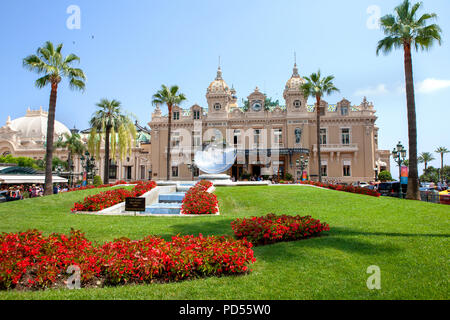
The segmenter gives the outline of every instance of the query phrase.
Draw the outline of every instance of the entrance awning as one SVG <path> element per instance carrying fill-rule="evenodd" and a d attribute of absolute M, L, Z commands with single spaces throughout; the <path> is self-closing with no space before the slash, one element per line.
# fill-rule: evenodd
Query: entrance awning
<path fill-rule="evenodd" d="M 44 184 L 45 182 L 45 176 L 43 175 L 0 175 L 0 183 L 3 184 Z M 67 183 L 68 181 L 67 179 L 57 176 L 53 176 L 52 179 L 53 183 Z"/>

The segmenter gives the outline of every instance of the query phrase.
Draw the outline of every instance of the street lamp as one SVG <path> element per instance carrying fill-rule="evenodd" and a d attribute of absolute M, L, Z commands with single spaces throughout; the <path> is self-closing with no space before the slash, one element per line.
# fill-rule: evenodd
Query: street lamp
<path fill-rule="evenodd" d="M 394 160 L 398 164 L 399 168 L 399 198 L 403 198 L 402 186 L 401 181 L 401 170 L 406 158 L 406 150 L 401 143 L 402 142 L 399 142 L 392 152 Z"/>
<path fill-rule="evenodd" d="M 84 169 L 86 173 L 86 179 L 88 180 L 91 175 L 93 179 L 93 175 L 96 169 L 95 166 L 95 158 L 92 156 L 90 154 L 87 150 L 85 153 L 85 154 L 80 157 L 81 163 L 82 161 L 82 166 Z"/>
<path fill-rule="evenodd" d="M 195 179 L 195 171 L 197 168 L 197 167 L 194 160 L 193 159 L 191 164 L 187 164 L 188 168 L 191 172 L 192 174 L 192 178 L 194 182 Z"/>
<path fill-rule="evenodd" d="M 301 170 L 302 179 L 303 179 L 303 170 L 307 168 L 309 163 L 309 159 L 304 157 L 305 156 L 301 155 L 299 160 L 298 158 L 296 161 L 297 168 L 298 166 Z"/>
<path fill-rule="evenodd" d="M 379 181 L 378 180 L 378 176 L 379 172 L 378 171 L 378 167 L 374 167 L 375 177 L 375 182 Z"/>

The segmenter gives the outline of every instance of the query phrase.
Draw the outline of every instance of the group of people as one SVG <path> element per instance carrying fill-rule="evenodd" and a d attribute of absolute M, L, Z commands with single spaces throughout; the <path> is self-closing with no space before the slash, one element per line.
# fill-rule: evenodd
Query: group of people
<path fill-rule="evenodd" d="M 30 198 L 42 197 L 44 194 L 44 189 L 43 185 L 30 184 L 32 185 L 0 185 L 0 196 L 4 197 L 6 201 L 15 201 Z M 53 188 L 53 193 L 57 194 L 61 192 L 67 192 L 69 189 L 68 185 L 63 185 L 55 184 Z"/>

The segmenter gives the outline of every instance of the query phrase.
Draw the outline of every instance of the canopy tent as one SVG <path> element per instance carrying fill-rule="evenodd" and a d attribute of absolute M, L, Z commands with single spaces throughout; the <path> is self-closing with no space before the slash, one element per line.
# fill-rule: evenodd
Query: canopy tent
<path fill-rule="evenodd" d="M 6 175 L 0 175 L 0 184 L 44 184 L 45 180 L 45 176 L 43 175 L 15 175 L 10 174 Z M 68 181 L 67 179 L 57 176 L 53 176 L 52 180 L 54 184 L 55 183 L 67 183 Z"/>

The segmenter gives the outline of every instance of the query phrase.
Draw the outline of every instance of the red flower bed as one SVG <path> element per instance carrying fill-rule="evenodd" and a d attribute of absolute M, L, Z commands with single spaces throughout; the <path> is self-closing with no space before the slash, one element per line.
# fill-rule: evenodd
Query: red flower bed
<path fill-rule="evenodd" d="M 182 205 L 182 214 L 201 215 L 212 215 L 218 213 L 218 201 L 216 195 L 213 194 L 206 191 L 210 188 L 205 185 L 196 186 L 191 188 L 186 194 L 183 200 Z"/>
<path fill-rule="evenodd" d="M 357 187 L 349 185 L 350 186 L 323 183 L 311 181 L 302 181 L 301 184 L 312 185 L 324 188 L 326 188 L 338 191 L 345 191 L 345 192 L 361 194 L 376 197 L 380 197 L 381 195 L 380 193 L 374 190 L 371 190 L 367 188 Z"/>
<path fill-rule="evenodd" d="M 330 230 L 329 225 L 325 223 L 321 223 L 320 220 L 314 219 L 309 216 L 304 217 L 298 216 L 292 216 L 284 215 L 278 216 L 274 214 L 268 214 L 267 216 L 246 218 L 244 219 L 237 219 L 232 222 L 231 225 L 237 239 L 245 239 L 256 245 L 262 245 L 284 241 L 290 241 L 309 238 L 319 236 L 321 232 L 328 231 Z"/>
<path fill-rule="evenodd" d="M 103 192 L 90 196 L 86 197 L 82 202 L 77 202 L 71 210 L 72 212 L 79 211 L 86 211 L 91 212 L 100 211 L 104 209 L 125 201 L 126 198 L 131 197 L 138 197 L 142 195 L 156 187 L 156 183 L 153 181 L 148 182 L 137 182 L 135 187 L 131 190 L 123 189 L 116 189 Z"/>
<path fill-rule="evenodd" d="M 74 188 L 69 189 L 68 192 L 80 191 L 85 190 L 101 188 L 113 187 L 119 185 L 134 184 L 138 182 L 133 183 L 129 183 L 125 181 L 121 180 L 120 180 L 116 182 L 111 184 L 105 184 L 97 186 L 91 185 L 86 186 L 82 187 Z"/>
<path fill-rule="evenodd" d="M 205 180 L 201 180 L 203 181 L 200 181 L 194 186 L 202 188 L 205 192 L 206 191 L 211 187 L 213 186 L 213 183 L 209 181 Z"/>
<path fill-rule="evenodd" d="M 46 237 L 36 230 L 22 233 L 0 234 L 0 289 L 41 289 L 64 286 L 70 275 L 66 273 L 69 266 L 74 265 L 80 267 L 81 285 L 85 287 L 99 282 L 108 285 L 176 281 L 197 277 L 239 274 L 249 272 L 248 266 L 255 261 L 252 244 L 244 240 L 238 241 L 223 237 L 195 237 L 191 236 L 175 237 L 169 242 L 157 237 L 148 237 L 138 241 L 122 239 L 99 246 L 92 245 L 81 232 L 72 230 L 70 235 L 54 234 Z"/>

